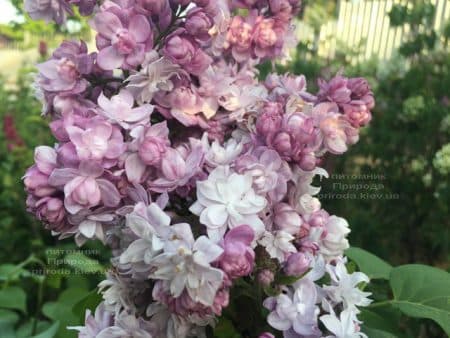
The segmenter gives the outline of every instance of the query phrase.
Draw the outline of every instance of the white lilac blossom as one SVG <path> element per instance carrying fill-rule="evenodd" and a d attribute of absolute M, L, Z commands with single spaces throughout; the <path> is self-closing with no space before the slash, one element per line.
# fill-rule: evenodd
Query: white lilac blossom
<path fill-rule="evenodd" d="M 199 237 L 195 242 L 189 226 L 174 230 L 173 240 L 166 242 L 162 254 L 157 256 L 151 261 L 151 265 L 155 266 L 155 270 L 151 275 L 152 278 L 166 281 L 169 286 L 171 294 L 175 297 L 180 296 L 183 290 L 186 290 L 191 298 L 195 301 L 203 304 L 209 306 L 213 304 L 215 295 L 223 281 L 223 272 L 217 268 L 213 268 L 210 263 L 218 259 L 224 250 L 204 236 Z"/>
<path fill-rule="evenodd" d="M 348 239 L 347 241 L 346 237 L 350 232 L 349 226 L 346 220 L 342 218 L 335 216 L 331 216 L 325 226 L 325 235 L 321 241 L 320 251 L 323 255 L 329 259 L 335 258 L 343 254 L 344 250 L 346 250 L 349 246 Z"/>
<path fill-rule="evenodd" d="M 210 145 L 206 137 L 203 137 L 202 141 L 204 144 L 206 149 L 205 152 L 205 160 L 207 164 L 214 168 L 218 166 L 224 165 L 228 165 L 231 163 L 242 153 L 244 145 L 243 142 L 239 142 L 233 138 L 230 138 L 223 146 L 216 140 Z"/>
<path fill-rule="evenodd" d="M 164 239 L 168 238 L 171 232 L 169 227 L 170 223 L 170 217 L 164 213 L 156 203 L 152 203 L 147 207 L 141 202 L 134 207 L 134 211 L 126 215 L 126 225 L 133 233 L 138 238 L 130 243 L 128 247 L 120 256 L 120 263 L 125 264 L 130 263 L 136 272 L 149 272 L 151 268 L 150 262 L 156 255 L 162 251 L 164 244 Z"/>
<path fill-rule="evenodd" d="M 102 301 L 97 307 L 95 311 L 94 315 L 92 315 L 90 310 L 86 310 L 85 321 L 85 326 L 73 327 L 69 327 L 67 328 L 79 331 L 78 337 L 83 338 L 93 338 L 98 337 L 105 334 L 105 331 L 112 326 L 114 321 L 114 317 L 112 313 L 106 311 L 104 303 Z"/>
<path fill-rule="evenodd" d="M 109 99 L 101 93 L 98 99 L 98 102 L 100 109 L 99 113 L 109 120 L 111 122 L 119 125 L 126 130 L 140 124 L 144 124 L 148 121 L 153 110 L 153 106 L 146 104 L 136 108 L 133 108 L 134 102 L 134 97 L 128 90 L 121 90 L 119 94 L 114 96 Z"/>
<path fill-rule="evenodd" d="M 165 57 L 160 57 L 156 51 L 150 51 L 146 56 L 141 70 L 137 72 L 133 72 L 128 78 L 128 82 L 127 89 L 132 92 L 134 96 L 139 103 L 148 103 L 152 101 L 154 95 L 160 91 L 164 91 L 167 92 L 173 90 L 174 84 L 170 78 L 180 76 L 182 73 L 181 67 L 173 63 Z"/>
<path fill-rule="evenodd" d="M 227 166 L 219 166 L 210 173 L 207 181 L 197 182 L 197 201 L 189 208 L 192 212 L 200 217 L 200 222 L 206 226 L 208 234 L 213 240 L 218 241 L 222 238 L 228 228 L 232 228 L 243 224 L 247 224 L 253 228 L 257 239 L 261 236 L 264 231 L 264 224 L 257 214 L 265 208 L 267 202 L 264 197 L 257 195 L 252 187 L 253 182 L 251 175 L 240 175 L 234 172 Z"/>
<path fill-rule="evenodd" d="M 350 228 L 345 220 L 322 209 L 318 194 L 321 187 L 312 185 L 316 176 L 328 178 L 328 173 L 319 166 L 327 155 L 340 155 L 358 141 L 360 128 L 370 123 L 374 100 L 368 82 L 361 78 L 347 78 L 340 74 L 329 80 L 320 79 L 318 93 L 309 93 L 305 75 L 272 74 L 260 82 L 258 67 L 263 61 L 275 62 L 284 57 L 293 37 L 292 21 L 300 11 L 300 0 L 195 0 L 135 0 L 131 1 L 83 0 L 26 0 L 24 8 L 32 18 L 56 21 L 60 25 L 73 13 L 91 17 L 90 24 L 95 31 L 96 52 L 89 52 L 84 41 L 65 41 L 38 68 L 35 84 L 52 132 L 58 143 L 53 147 L 41 146 L 36 148 L 33 165 L 24 174 L 27 210 L 34 214 L 59 239 L 73 237 L 79 247 L 92 240 L 99 240 L 111 249 L 111 268 L 99 286 L 103 298 L 94 315 L 87 311 L 84 326 L 75 328 L 81 337 L 206 338 L 207 326 L 213 327 L 228 306 L 240 309 L 237 300 L 242 293 L 255 300 L 255 318 L 263 328 L 265 320 L 286 338 L 307 337 L 366 337 L 359 330 L 359 308 L 370 304 L 369 293 L 362 289 L 368 278 L 359 272 L 348 273 L 345 267 L 345 251 L 349 246 L 347 238 Z M 434 165 L 443 176 L 448 173 L 447 145 L 436 157 Z M 270 311 L 268 318 L 258 318 L 261 305 Z M 268 332 L 252 332 L 251 336 L 274 337 Z M 270 296 L 260 305 L 258 290 Z"/>
<path fill-rule="evenodd" d="M 264 247 L 269 254 L 271 258 L 274 258 L 281 262 L 284 262 L 289 253 L 297 252 L 296 248 L 292 242 L 295 238 L 290 234 L 284 231 L 280 230 L 273 233 L 266 231 L 263 236 L 258 242 L 258 243 Z"/>
<path fill-rule="evenodd" d="M 295 284 L 293 289 L 288 289 L 277 297 L 268 298 L 264 301 L 264 305 L 270 312 L 268 319 L 268 323 L 277 330 L 286 332 L 289 337 L 289 332 L 295 336 L 295 334 L 302 336 L 311 336 L 315 337 L 320 331 L 318 327 L 318 321 L 319 307 L 315 304 L 318 303 L 316 285 L 310 280 L 305 278 Z"/>
<path fill-rule="evenodd" d="M 340 313 L 338 318 L 334 312 L 324 315 L 320 317 L 320 321 L 325 325 L 325 327 L 333 334 L 325 338 L 367 338 L 368 336 L 360 331 L 360 321 L 357 320 L 355 313 L 348 309 L 346 309 Z"/>
<path fill-rule="evenodd" d="M 357 306 L 368 306 L 372 301 L 367 297 L 371 295 L 371 293 L 360 290 L 359 287 L 362 283 L 369 283 L 369 278 L 361 272 L 354 272 L 349 274 L 343 261 L 338 261 L 335 266 L 329 265 L 327 267 L 327 271 L 331 279 L 331 284 L 323 287 L 328 296 L 333 303 L 343 303 L 344 309 L 359 313 Z"/>

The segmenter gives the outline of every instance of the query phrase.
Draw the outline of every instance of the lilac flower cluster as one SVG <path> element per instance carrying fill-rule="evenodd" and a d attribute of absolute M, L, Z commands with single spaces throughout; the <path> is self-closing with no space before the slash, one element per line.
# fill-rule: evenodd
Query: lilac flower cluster
<path fill-rule="evenodd" d="M 317 95 L 308 93 L 304 76 L 270 74 L 264 82 L 258 81 L 258 62 L 283 57 L 292 38 L 291 20 L 301 7 L 298 0 L 213 1 L 149 0 L 65 1 L 26 0 L 26 7 L 32 17 L 62 21 L 75 5 L 83 15 L 93 14 L 90 24 L 96 32 L 97 52 L 89 53 L 84 42 L 63 42 L 49 60 L 39 65 L 36 86 L 57 143 L 54 147 L 40 146 L 35 150 L 35 163 L 24 175 L 28 208 L 59 238 L 73 237 L 79 246 L 90 240 L 100 240 L 111 248 L 113 269 L 99 286 L 104 298 L 94 314 L 87 313 L 85 327 L 77 327 L 80 337 L 205 337 L 205 326 L 213 326 L 231 301 L 230 292 L 238 279 L 246 279 L 273 291 L 263 304 L 269 311 L 268 323 L 286 337 L 366 337 L 359 330 L 358 307 L 370 304 L 369 295 L 358 288 L 368 281 L 367 275 L 347 272 L 344 250 L 348 248 L 349 227 L 345 219 L 326 213 L 316 196 L 320 189 L 312 185 L 313 177 L 329 175 L 319 165 L 327 153 L 341 154 L 358 141 L 359 129 L 370 121 L 375 100 L 365 79 L 337 76 L 329 81 L 321 80 Z M 279 283 L 280 276 L 291 276 L 292 283 Z M 274 337 L 271 333 L 254 332 L 262 337 Z"/>

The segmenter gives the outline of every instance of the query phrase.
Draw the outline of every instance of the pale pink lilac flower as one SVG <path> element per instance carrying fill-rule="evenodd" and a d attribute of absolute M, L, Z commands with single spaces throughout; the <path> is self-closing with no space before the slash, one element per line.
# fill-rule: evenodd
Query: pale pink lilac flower
<path fill-rule="evenodd" d="M 35 149 L 34 155 L 35 165 L 29 168 L 23 177 L 25 186 L 28 192 L 37 197 L 46 197 L 52 195 L 56 190 L 49 182 L 49 178 L 53 171 L 57 166 L 57 158 L 56 151 L 52 148 L 45 146 L 40 146 Z"/>
<path fill-rule="evenodd" d="M 58 24 L 62 24 L 66 19 L 67 14 L 71 14 L 73 13 L 69 3 L 64 0 L 26 0 L 24 3 L 24 10 L 29 14 L 32 19 L 37 20 L 44 20 L 47 22 L 55 21 Z"/>
<path fill-rule="evenodd" d="M 200 222 L 207 227 L 208 236 L 217 242 L 220 241 L 228 228 L 233 228 L 240 225 L 245 224 L 249 225 L 255 231 L 255 239 L 260 238 L 264 231 L 264 224 L 257 215 L 266 206 L 267 202 L 265 198 L 256 194 L 252 186 L 252 178 L 248 175 L 240 175 L 234 172 L 227 166 L 219 166 L 210 173 L 206 181 L 197 182 L 197 201 L 190 207 L 190 211 L 200 217 Z"/>
<path fill-rule="evenodd" d="M 153 22 L 158 24 L 159 29 L 166 29 L 169 25 L 172 18 L 172 12 L 169 0 L 136 0 L 134 9 L 139 13 L 144 15 L 147 17 L 151 17 Z"/>
<path fill-rule="evenodd" d="M 266 333 L 262 333 L 261 336 L 260 334 L 258 338 L 274 338 L 276 337 L 272 334 L 268 332 L 264 332 Z"/>
<path fill-rule="evenodd" d="M 227 34 L 227 45 L 231 47 L 232 54 L 236 61 L 241 62 L 245 61 L 251 57 L 251 48 L 253 32 L 252 22 L 247 22 L 243 17 L 239 16 L 234 16 L 231 21 Z"/>
<path fill-rule="evenodd" d="M 291 179 L 292 174 L 288 163 L 282 160 L 276 151 L 263 147 L 258 147 L 255 150 L 248 154 L 240 157 L 236 160 L 235 167 L 238 173 L 243 174 L 247 174 L 251 176 L 253 180 L 253 187 L 258 195 L 266 195 L 271 202 L 278 202 L 284 197 L 287 191 L 287 182 Z"/>
<path fill-rule="evenodd" d="M 258 273 L 257 278 L 258 284 L 259 282 L 262 286 L 267 287 L 274 281 L 275 277 L 274 273 L 271 270 L 267 269 L 263 269 Z"/>
<path fill-rule="evenodd" d="M 26 203 L 27 205 L 27 210 L 35 214 L 38 219 L 50 225 L 52 230 L 57 229 L 61 227 L 66 215 L 63 202 L 60 198 L 50 197 L 49 196 L 37 199 L 31 195 L 27 199 Z"/>
<path fill-rule="evenodd" d="M 186 226 L 181 232 L 177 232 L 173 240 L 166 241 L 164 246 L 163 253 L 152 259 L 151 263 L 155 268 L 150 277 L 157 280 L 164 280 L 169 286 L 170 293 L 176 298 L 180 296 L 185 289 L 193 301 L 198 302 L 210 307 L 214 302 L 216 294 L 223 282 L 223 272 L 219 269 L 211 267 L 211 263 L 218 259 L 223 252 L 222 248 L 204 236 L 194 239 L 189 226 Z"/>
<path fill-rule="evenodd" d="M 359 322 L 356 317 L 355 313 L 349 309 L 340 312 L 339 318 L 334 312 L 328 314 L 322 315 L 320 318 L 321 322 L 325 325 L 325 327 L 333 334 L 325 338 L 367 338 L 368 336 L 360 331 Z"/>
<path fill-rule="evenodd" d="M 218 266 L 232 279 L 248 275 L 252 272 L 255 258 L 255 254 L 251 246 L 254 239 L 254 232 L 252 228 L 246 225 L 241 225 L 230 230 L 224 237 L 223 241 L 221 241 L 221 245 L 224 250 L 218 261 Z"/>
<path fill-rule="evenodd" d="M 87 46 L 85 42 L 81 41 L 81 43 L 65 41 L 55 51 L 51 59 L 42 63 L 37 65 L 39 73 L 37 78 L 37 82 L 40 88 L 47 92 L 56 93 L 67 96 L 68 95 L 78 94 L 85 91 L 88 86 L 88 81 L 83 77 L 91 72 L 94 64 L 95 54 L 87 54 Z"/>
<path fill-rule="evenodd" d="M 181 149 L 168 148 L 162 157 L 159 174 L 157 178 L 149 182 L 150 189 L 157 192 L 163 192 L 172 191 L 180 187 L 189 185 L 190 180 L 200 173 L 204 158 L 203 148 L 200 142 L 193 142 L 189 147 L 188 151 L 181 151 Z"/>
<path fill-rule="evenodd" d="M 89 126 L 84 130 L 75 126 L 68 126 L 66 129 L 68 133 L 70 141 L 74 144 L 79 160 L 101 160 L 112 161 L 117 159 L 125 150 L 125 146 L 120 129 L 103 120 L 94 120 L 94 118 Z"/>
<path fill-rule="evenodd" d="M 122 89 L 119 94 L 112 96 L 109 100 L 102 92 L 97 100 L 100 108 L 99 113 L 112 123 L 120 125 L 123 129 L 130 129 L 135 126 L 140 125 L 144 125 L 148 122 L 153 111 L 153 106 L 147 104 L 134 108 L 134 99 L 132 94 L 128 90 Z"/>
<path fill-rule="evenodd" d="M 200 46 L 190 35 L 186 33 L 184 29 L 179 29 L 166 38 L 163 49 L 163 55 L 174 63 L 179 65 L 188 72 L 194 75 L 200 75 L 212 62 L 212 58 L 204 52 Z"/>
<path fill-rule="evenodd" d="M 371 119 L 371 114 L 370 110 L 374 108 L 375 104 L 372 92 L 367 81 L 363 78 L 346 78 L 341 75 L 337 75 L 328 82 L 322 79 L 319 82 L 320 90 L 318 96 L 319 102 L 332 102 L 337 104 L 353 127 L 360 127 L 366 125 Z"/>
<path fill-rule="evenodd" d="M 147 53 L 143 64 L 141 70 L 137 71 L 133 71 L 127 80 L 129 82 L 127 88 L 133 95 L 138 103 L 150 103 L 157 92 L 160 91 L 171 92 L 174 88 L 174 84 L 171 78 L 180 76 L 183 73 L 180 66 L 173 63 L 165 57 L 161 57 L 156 51 L 152 51 Z"/>
<path fill-rule="evenodd" d="M 188 12 L 185 24 L 185 28 L 188 33 L 193 36 L 197 39 L 201 41 L 208 41 L 211 37 L 209 33 L 210 30 L 213 26 L 213 21 L 211 17 L 206 13 L 204 9 L 196 7 L 198 8 L 193 8 Z"/>
<path fill-rule="evenodd" d="M 294 236 L 284 231 L 281 230 L 273 232 L 266 231 L 262 237 L 258 242 L 261 245 L 265 248 L 270 257 L 276 259 L 281 263 L 285 261 L 289 254 L 297 252 L 296 248 L 293 244 Z"/>
<path fill-rule="evenodd" d="M 157 281 L 153 289 L 152 295 L 155 300 L 165 305 L 170 309 L 172 313 L 182 317 L 192 323 L 204 326 L 213 323 L 216 315 L 220 316 L 222 312 L 222 309 L 229 305 L 229 291 L 226 289 L 221 289 L 217 292 L 212 305 L 210 306 L 206 306 L 202 303 L 196 302 L 190 297 L 187 291 L 184 291 L 180 296 L 175 298 L 171 295 L 169 290 L 163 282 Z"/>
<path fill-rule="evenodd" d="M 330 260 L 338 257 L 343 254 L 345 250 L 350 246 L 346 237 L 350 232 L 349 226 L 346 220 L 342 218 L 335 216 L 331 216 L 325 226 L 325 237 L 321 240 L 320 251 L 326 258 Z"/>
<path fill-rule="evenodd" d="M 83 209 L 97 206 L 101 204 L 110 207 L 114 207 L 118 205 L 120 201 L 120 196 L 118 191 L 114 184 L 107 180 L 100 178 L 104 170 L 97 162 L 81 162 L 79 169 L 66 168 L 53 170 L 52 174 L 50 175 L 49 182 L 52 186 L 63 188 L 65 197 L 64 203 L 65 207 L 70 214 L 75 214 Z"/>
<path fill-rule="evenodd" d="M 290 205 L 286 203 L 279 203 L 274 205 L 273 210 L 273 219 L 274 229 L 281 230 L 295 236 L 300 232 L 300 228 L 303 222 L 302 219 L 295 209 Z"/>
<path fill-rule="evenodd" d="M 286 261 L 284 268 L 285 273 L 290 276 L 300 276 L 304 274 L 309 268 L 311 263 L 311 259 L 305 254 L 301 252 L 297 252 L 292 254 L 291 254 Z"/>
<path fill-rule="evenodd" d="M 105 70 L 112 70 L 117 68 L 130 69 L 134 69 L 144 61 L 145 52 L 151 49 L 153 42 L 153 33 L 149 22 L 145 16 L 139 14 L 128 17 L 126 23 L 111 10 L 106 10 L 96 14 L 92 20 L 91 25 L 98 33 L 96 40 L 99 51 L 97 62 L 100 67 Z"/>
<path fill-rule="evenodd" d="M 316 306 L 317 298 L 317 292 L 315 284 L 307 278 L 303 278 L 294 285 L 293 289 L 289 288 L 283 293 L 276 297 L 267 298 L 264 302 L 264 306 L 271 312 L 267 319 L 269 324 L 274 328 L 281 331 L 287 332 L 291 331 L 294 335 L 309 336 L 317 337 L 320 333 L 318 326 L 317 318 L 320 309 Z"/>
<path fill-rule="evenodd" d="M 79 331 L 78 336 L 80 338 L 95 338 L 101 336 L 105 330 L 112 326 L 114 322 L 114 315 L 106 310 L 103 302 L 96 307 L 94 315 L 92 315 L 91 311 L 88 309 L 85 314 L 85 321 L 84 326 L 68 327 L 70 329 Z"/>
<path fill-rule="evenodd" d="M 323 287 L 328 296 L 334 304 L 342 303 L 344 307 L 344 310 L 349 310 L 355 312 L 356 314 L 360 312 L 357 307 L 359 306 L 364 307 L 369 305 L 372 301 L 372 300 L 368 298 L 371 294 L 370 292 L 364 292 L 359 288 L 360 284 L 369 282 L 368 276 L 361 272 L 348 273 L 346 266 L 342 260 L 338 260 L 335 266 L 327 265 L 327 271 L 331 279 L 331 285 L 326 285 Z"/>

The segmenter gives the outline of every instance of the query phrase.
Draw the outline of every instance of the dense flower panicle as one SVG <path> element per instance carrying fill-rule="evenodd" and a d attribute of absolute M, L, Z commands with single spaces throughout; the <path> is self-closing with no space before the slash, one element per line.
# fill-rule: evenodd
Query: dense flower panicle
<path fill-rule="evenodd" d="M 27 192 L 27 207 L 53 234 L 63 238 L 73 236 L 78 246 L 96 238 L 112 248 L 112 268 L 99 286 L 103 299 L 94 314 L 87 312 L 84 326 L 75 328 L 81 337 L 122 337 L 169 338 L 206 337 L 206 325 L 214 326 L 226 307 L 234 301 L 233 293 L 249 283 L 270 295 L 261 305 L 269 309 L 268 324 L 286 337 L 366 337 L 359 330 L 358 309 L 370 303 L 369 294 L 359 288 L 369 280 L 363 273 L 348 273 L 344 253 L 348 246 L 349 223 L 323 209 L 317 195 L 321 189 L 312 184 L 315 177 L 329 177 L 320 166 L 326 156 L 342 154 L 358 141 L 359 129 L 370 121 L 374 102 L 367 80 L 339 75 L 329 81 L 319 80 L 319 93 L 309 93 L 305 76 L 271 74 L 259 82 L 257 65 L 263 61 L 285 57 L 292 35 L 292 19 L 300 9 L 300 0 L 252 0 L 220 1 L 142 0 L 111 1 L 73 0 L 68 1 L 26 0 L 25 8 L 32 17 L 63 22 L 75 5 L 82 15 L 93 15 L 90 24 L 96 32 L 97 53 L 89 53 L 85 42 L 63 42 L 48 61 L 37 66 L 36 90 L 51 121 L 49 126 L 58 144 L 36 148 L 34 162 L 22 178 Z M 445 172 L 444 150 L 434 164 Z M 274 337 L 270 332 L 254 332 L 264 338 Z M 8 138 L 18 139 L 10 127 Z"/>

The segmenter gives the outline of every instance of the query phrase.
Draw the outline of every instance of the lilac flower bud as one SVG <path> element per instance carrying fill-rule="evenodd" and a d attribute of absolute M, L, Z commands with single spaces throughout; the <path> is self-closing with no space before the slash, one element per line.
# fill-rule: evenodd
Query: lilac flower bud
<path fill-rule="evenodd" d="M 351 95 L 352 99 L 359 99 L 371 94 L 371 91 L 368 83 L 366 79 L 365 79 L 361 77 L 357 78 L 350 78 L 347 85 L 350 91 L 351 91 Z M 374 107 L 373 106 L 368 108 L 370 109 Z"/>
<path fill-rule="evenodd" d="M 58 147 L 57 152 L 57 158 L 60 163 L 65 167 L 78 167 L 80 161 L 77 154 L 76 149 L 74 144 L 70 142 L 68 142 Z"/>
<path fill-rule="evenodd" d="M 273 54 L 272 48 L 273 49 L 278 40 L 277 32 L 275 30 L 275 20 L 271 18 L 267 19 L 261 18 L 263 17 L 258 17 L 255 26 L 254 30 L 253 41 L 256 44 L 255 53 L 258 57 L 272 56 L 270 55 Z"/>
<path fill-rule="evenodd" d="M 274 338 L 276 337 L 272 334 L 268 332 L 265 332 L 261 334 L 258 338 Z"/>
<path fill-rule="evenodd" d="M 280 103 L 276 102 L 269 102 L 264 106 L 262 114 L 258 118 L 256 124 L 256 128 L 259 134 L 266 136 L 274 133 L 280 129 L 282 121 L 282 107 Z"/>
<path fill-rule="evenodd" d="M 45 197 L 53 194 L 56 190 L 55 188 L 49 185 L 48 180 L 49 176 L 43 173 L 38 169 L 36 164 L 28 169 L 24 176 L 24 184 L 28 192 L 33 194 L 38 197 Z"/>
<path fill-rule="evenodd" d="M 150 136 L 145 138 L 143 142 L 140 145 L 138 152 L 141 159 L 145 164 L 150 165 L 156 165 L 160 163 L 163 155 L 167 148 L 166 140 L 161 139 L 153 136 Z"/>
<path fill-rule="evenodd" d="M 283 203 L 279 203 L 274 206 L 274 223 L 277 229 L 285 231 L 293 235 L 297 234 L 299 230 L 302 223 L 302 220 L 300 216 L 289 204 Z"/>
<path fill-rule="evenodd" d="M 39 0 L 26 0 L 24 4 L 24 10 L 29 14 L 32 19 L 37 20 L 42 19 L 47 22 L 54 21 L 59 25 L 63 23 L 66 19 L 67 13 L 70 13 L 71 11 L 70 5 L 65 1 L 59 0 L 55 1 Z"/>
<path fill-rule="evenodd" d="M 227 307 L 229 304 L 230 297 L 229 290 L 227 289 L 222 289 L 217 292 L 217 293 L 212 306 L 213 312 L 219 317 L 222 313 L 222 309 Z"/>
<path fill-rule="evenodd" d="M 329 214 L 324 210 L 322 209 L 315 212 L 309 217 L 308 222 L 311 226 L 316 227 L 324 227 L 328 221 L 329 217 Z"/>
<path fill-rule="evenodd" d="M 274 280 L 275 277 L 273 272 L 272 271 L 268 269 L 264 269 L 258 273 L 257 279 L 260 284 L 265 287 L 269 286 Z"/>
<path fill-rule="evenodd" d="M 366 125 L 370 122 L 371 118 L 371 113 L 366 105 L 363 101 L 354 101 L 350 104 L 343 105 L 344 112 L 348 120 L 353 126 L 358 127 Z"/>
<path fill-rule="evenodd" d="M 168 1 L 166 0 L 137 0 L 136 2 L 138 10 L 142 10 L 144 14 L 151 15 L 157 15 L 163 12 L 166 8 L 170 8 L 168 5 Z"/>
<path fill-rule="evenodd" d="M 66 198 L 83 207 L 88 208 L 96 206 L 100 203 L 101 199 L 101 192 L 99 187 L 94 177 L 89 177 L 81 178 L 77 181 L 72 183 L 69 187 L 65 189 L 66 194 Z"/>
<path fill-rule="evenodd" d="M 298 163 L 299 166 L 302 170 L 309 171 L 313 170 L 316 166 L 317 162 L 317 160 L 313 152 L 304 152 L 306 153 L 302 153 L 302 155 Z"/>
<path fill-rule="evenodd" d="M 197 93 L 192 89 L 188 87 L 177 87 L 168 95 L 168 99 L 172 108 L 176 110 L 182 111 L 190 115 L 193 115 L 199 112 L 199 97 Z"/>
<path fill-rule="evenodd" d="M 172 148 L 168 148 L 162 160 L 161 165 L 161 169 L 163 174 L 167 179 L 175 181 L 185 175 L 186 169 L 185 161 L 179 153 L 179 152 Z"/>
<path fill-rule="evenodd" d="M 173 62 L 180 65 L 187 71 L 195 75 L 201 74 L 212 63 L 212 59 L 205 53 L 191 37 L 185 34 L 179 34 L 185 31 L 182 29 L 171 34 L 166 40 L 163 50 L 163 54 Z"/>
<path fill-rule="evenodd" d="M 234 16 L 230 24 L 229 29 L 227 33 L 227 43 L 231 46 L 232 50 L 232 55 L 238 62 L 242 62 L 251 56 L 251 47 L 253 32 L 253 28 L 251 24 L 246 22 L 241 16 Z"/>
<path fill-rule="evenodd" d="M 338 104 L 348 103 L 352 99 L 350 98 L 351 90 L 347 86 L 348 79 L 339 75 L 327 82 L 323 79 L 319 80 L 319 84 L 320 90 L 318 96 L 319 102 L 334 102 Z"/>
<path fill-rule="evenodd" d="M 144 61 L 145 52 L 151 49 L 153 45 L 153 33 L 149 21 L 145 16 L 140 14 L 131 16 L 124 19 L 123 14 L 106 10 L 98 12 L 90 22 L 92 27 L 98 32 L 96 39 L 99 50 L 97 58 L 97 62 L 100 67 L 105 70 L 112 70 L 117 68 L 130 69 L 135 68 Z"/>
<path fill-rule="evenodd" d="M 213 25 L 213 21 L 201 8 L 195 8 L 188 12 L 187 18 L 185 23 L 185 27 L 188 33 L 200 40 L 207 40 L 210 38 L 209 31 Z"/>
<path fill-rule="evenodd" d="M 41 220 L 47 222 L 51 224 L 56 224 L 62 221 L 65 215 L 65 211 L 63 201 L 57 198 L 45 197 L 37 201 L 35 205 L 37 218 Z"/>
<path fill-rule="evenodd" d="M 292 148 L 291 137 L 289 133 L 281 131 L 274 136 L 269 144 L 272 148 L 273 148 L 279 153 L 282 158 L 290 158 Z"/>
<path fill-rule="evenodd" d="M 56 157 L 57 159 L 56 151 L 52 148 L 45 146 L 40 146 L 35 149 L 34 159 L 37 167 L 43 174 L 50 175 L 53 170 L 55 169 L 56 165 Z"/>
<path fill-rule="evenodd" d="M 210 1 L 211 0 L 194 0 L 196 1 L 192 1 L 198 6 L 201 7 L 205 7 L 209 5 Z"/>
<path fill-rule="evenodd" d="M 299 276 L 306 272 L 307 271 L 309 267 L 311 262 L 309 258 L 303 253 L 302 252 L 298 252 L 290 255 L 287 260 L 284 269 L 285 273 L 290 276 Z"/>
<path fill-rule="evenodd" d="M 79 9 L 81 15 L 83 16 L 87 16 L 91 15 L 96 4 L 96 0 L 71 0 L 70 3 L 72 3 L 76 5 Z"/>
<path fill-rule="evenodd" d="M 241 225 L 230 230 L 225 236 L 222 244 L 224 251 L 219 261 L 219 267 L 232 278 L 236 278 L 248 275 L 253 270 L 255 254 L 251 246 L 251 244 L 254 238 L 254 232 L 252 228 L 246 225 Z"/>

